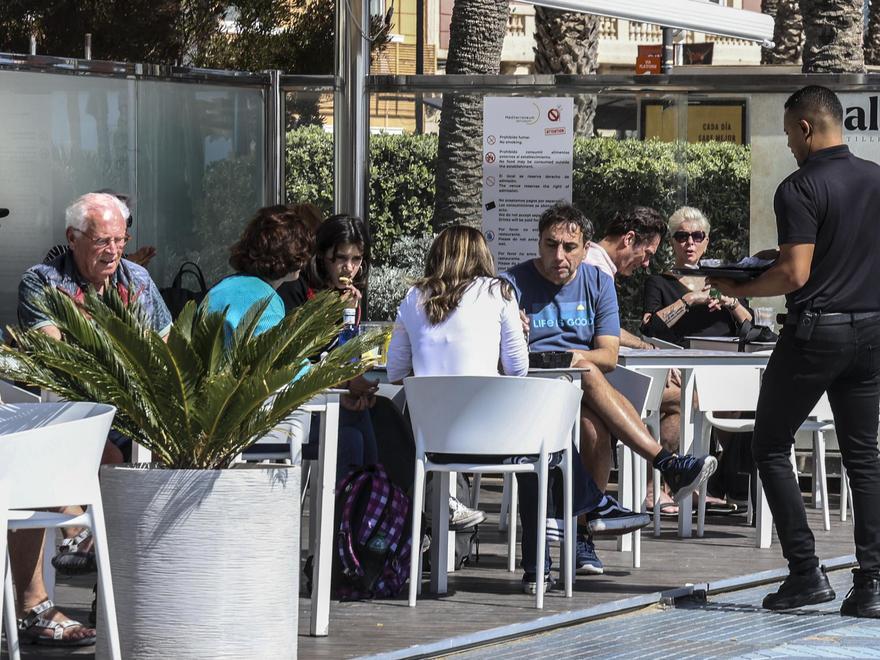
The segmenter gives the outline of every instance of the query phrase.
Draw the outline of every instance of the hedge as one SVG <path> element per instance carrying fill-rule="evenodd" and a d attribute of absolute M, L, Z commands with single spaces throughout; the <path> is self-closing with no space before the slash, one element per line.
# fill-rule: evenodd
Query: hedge
<path fill-rule="evenodd" d="M 708 256 L 739 258 L 746 254 L 748 242 L 750 151 L 747 146 L 717 142 L 684 145 L 660 142 L 595 138 L 575 141 L 573 202 L 593 220 L 598 238 L 616 210 L 635 204 L 651 206 L 667 216 L 684 203 L 702 209 L 712 223 L 712 241 Z M 369 216 L 373 237 L 374 281 L 369 313 L 372 319 L 390 318 L 408 286 L 408 279 L 418 275 L 422 255 L 430 240 L 434 193 L 434 173 L 437 150 L 436 135 L 398 135 L 382 134 L 371 136 Z M 328 211 L 332 208 L 333 158 L 333 137 L 316 126 L 287 132 L 287 197 L 290 202 L 312 201 Z M 641 286 L 645 273 L 620 283 L 621 312 L 626 326 L 635 327 L 641 312 Z M 667 268 L 671 260 L 671 250 L 666 243 L 651 268 L 655 273 Z"/>

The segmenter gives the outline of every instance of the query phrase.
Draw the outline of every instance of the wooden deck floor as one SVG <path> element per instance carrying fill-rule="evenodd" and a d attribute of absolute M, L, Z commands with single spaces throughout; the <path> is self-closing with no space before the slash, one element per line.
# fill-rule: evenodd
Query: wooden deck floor
<path fill-rule="evenodd" d="M 404 599 L 366 602 L 331 603 L 330 637 L 314 638 L 307 636 L 309 601 L 301 598 L 299 650 L 301 658 L 348 658 L 381 653 L 519 622 L 529 621 L 549 614 L 582 609 L 607 602 L 683 586 L 687 583 L 707 582 L 786 566 L 778 543 L 765 550 L 754 548 L 754 529 L 746 525 L 744 515 L 721 516 L 708 519 L 705 538 L 684 540 L 677 537 L 674 519 L 664 520 L 661 538 L 655 538 L 649 533 L 643 534 L 641 568 L 633 570 L 631 553 L 617 552 L 615 540 L 597 540 L 597 552 L 607 568 L 603 576 L 577 576 L 573 599 L 566 599 L 561 591 L 552 591 L 546 596 L 544 611 L 534 610 L 534 597 L 520 593 L 521 572 L 509 573 L 506 569 L 506 537 L 497 532 L 499 483 L 484 482 L 483 498 L 490 519 L 480 527 L 480 562 L 450 576 L 449 593 L 441 597 L 422 596 L 416 608 L 408 608 Z M 852 521 L 840 522 L 833 507 L 831 531 L 822 531 L 820 511 L 808 508 L 810 522 L 816 537 L 818 555 L 823 559 L 853 554 Z M 554 563 L 558 556 L 554 549 Z"/>
<path fill-rule="evenodd" d="M 614 540 L 598 540 L 597 550 L 607 569 L 604 576 L 577 576 L 574 598 L 566 600 L 560 591 L 549 592 L 543 612 L 533 609 L 533 598 L 520 593 L 521 572 L 506 572 L 505 537 L 496 532 L 500 481 L 485 480 L 481 498 L 490 518 L 481 528 L 480 563 L 451 575 L 449 594 L 438 598 L 425 595 L 414 609 L 407 607 L 405 600 L 342 603 L 332 602 L 329 638 L 308 637 L 309 599 L 300 599 L 299 658 L 337 659 L 382 653 L 566 611 L 576 610 L 633 596 L 649 594 L 691 583 L 706 582 L 785 566 L 778 543 L 764 551 L 753 547 L 754 529 L 746 526 L 744 516 L 710 517 L 705 538 L 684 540 L 676 538 L 674 520 L 664 520 L 662 537 L 655 539 L 649 533 L 643 535 L 642 568 L 632 569 L 630 553 L 616 552 Z M 852 522 L 840 523 L 832 509 L 832 531 L 822 532 L 819 512 L 809 508 L 810 522 L 815 532 L 819 557 L 829 558 L 853 554 Z M 71 617 L 86 617 L 94 578 L 88 576 L 59 582 L 57 600 Z M 94 658 L 93 649 L 80 649 L 75 653 L 29 646 L 23 649 L 23 657 L 30 659 L 67 657 Z M 0 657 L 6 659 L 5 647 Z M 254 640 L 256 651 L 260 640 Z"/>

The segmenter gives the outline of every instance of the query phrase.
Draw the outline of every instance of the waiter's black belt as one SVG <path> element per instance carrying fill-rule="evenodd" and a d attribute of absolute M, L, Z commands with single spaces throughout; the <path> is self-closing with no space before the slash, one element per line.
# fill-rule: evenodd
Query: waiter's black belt
<path fill-rule="evenodd" d="M 876 312 L 835 313 L 818 313 L 817 325 L 835 325 L 850 324 L 854 322 L 872 319 L 880 319 L 880 311 Z M 777 317 L 777 322 L 785 325 L 795 325 L 799 322 L 801 314 L 797 312 L 791 312 L 786 314 L 779 314 Z"/>

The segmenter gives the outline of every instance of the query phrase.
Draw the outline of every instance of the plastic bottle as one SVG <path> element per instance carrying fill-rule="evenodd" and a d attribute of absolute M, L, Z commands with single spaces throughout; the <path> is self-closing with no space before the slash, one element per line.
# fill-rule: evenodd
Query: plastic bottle
<path fill-rule="evenodd" d="M 348 307 L 343 310 L 343 328 L 339 336 L 338 344 L 341 345 L 345 343 L 359 334 L 359 329 L 356 322 L 357 316 L 357 307 Z"/>

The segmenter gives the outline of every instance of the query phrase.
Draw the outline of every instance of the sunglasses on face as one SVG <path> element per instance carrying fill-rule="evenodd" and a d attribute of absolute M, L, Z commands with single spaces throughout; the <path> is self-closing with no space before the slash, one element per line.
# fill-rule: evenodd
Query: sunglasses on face
<path fill-rule="evenodd" d="M 672 238 L 681 243 L 686 243 L 689 238 L 693 239 L 694 243 L 702 243 L 706 238 L 706 233 L 702 231 L 687 232 L 685 231 L 675 231 Z"/>

